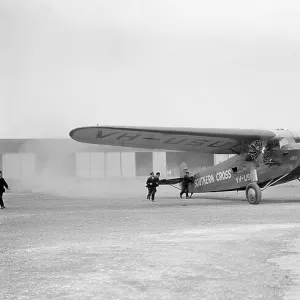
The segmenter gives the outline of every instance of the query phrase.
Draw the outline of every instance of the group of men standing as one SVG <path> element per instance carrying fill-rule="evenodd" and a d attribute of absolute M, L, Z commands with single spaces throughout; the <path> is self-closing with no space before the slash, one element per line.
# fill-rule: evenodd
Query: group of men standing
<path fill-rule="evenodd" d="M 154 176 L 154 172 L 151 172 L 149 177 L 146 182 L 146 187 L 148 188 L 148 192 L 147 199 L 149 200 L 151 199 L 154 203 L 155 199 L 155 194 L 157 191 L 157 187 L 159 186 L 159 182 L 160 172 L 157 172 Z M 186 171 L 182 181 L 181 186 L 180 198 L 182 198 L 182 195 L 185 194 L 187 198 L 191 198 L 194 192 L 190 192 L 189 188 L 192 183 L 193 185 L 194 180 L 194 176 L 190 176 L 189 171 Z M 190 193 L 190 197 L 188 194 Z"/>
<path fill-rule="evenodd" d="M 157 172 L 154 176 L 154 172 L 151 172 L 149 177 L 146 182 L 146 187 L 148 188 L 148 192 L 147 199 L 149 200 L 151 199 L 153 203 L 155 200 L 155 194 L 157 190 L 156 188 L 159 186 L 159 182 L 160 172 Z"/>

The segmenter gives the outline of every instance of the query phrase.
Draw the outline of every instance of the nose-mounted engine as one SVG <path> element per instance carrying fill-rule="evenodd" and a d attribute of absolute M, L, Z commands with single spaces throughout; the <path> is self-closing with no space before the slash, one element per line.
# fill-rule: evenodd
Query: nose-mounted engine
<path fill-rule="evenodd" d="M 281 162 L 281 156 L 287 154 L 288 150 L 292 149 L 294 144 L 300 140 L 300 135 L 296 135 L 288 130 L 282 129 L 277 129 L 273 131 L 275 135 L 272 139 L 265 141 L 259 139 L 245 145 L 244 150 L 245 156 L 245 160 L 254 162 L 256 165 L 260 163 L 271 166 L 272 165 L 279 165 Z"/>
<path fill-rule="evenodd" d="M 254 162 L 256 165 L 260 163 L 267 164 L 265 165 L 270 165 L 279 164 L 279 163 L 275 158 L 275 156 L 274 145 L 269 145 L 265 142 L 261 140 L 255 140 L 255 141 L 249 144 L 247 148 L 245 160 L 250 162 Z"/>
<path fill-rule="evenodd" d="M 256 140 L 251 143 L 247 145 L 246 155 L 245 160 L 253 162 L 256 164 L 262 163 L 269 166 L 274 165 L 280 165 L 281 162 L 279 154 L 284 155 L 288 153 L 287 151 L 290 149 L 293 142 L 285 138 L 278 140 L 268 141 Z"/>

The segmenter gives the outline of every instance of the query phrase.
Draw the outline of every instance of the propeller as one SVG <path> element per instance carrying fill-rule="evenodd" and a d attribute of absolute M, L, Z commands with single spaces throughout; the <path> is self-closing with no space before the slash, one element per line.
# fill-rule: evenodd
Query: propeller
<path fill-rule="evenodd" d="M 259 163 L 263 163 L 267 165 L 277 164 L 280 162 L 278 162 L 274 159 L 272 147 L 271 145 L 268 145 L 264 142 L 260 140 L 256 140 L 249 145 L 248 152 L 248 158 L 247 160 L 253 161 L 259 167 Z"/>

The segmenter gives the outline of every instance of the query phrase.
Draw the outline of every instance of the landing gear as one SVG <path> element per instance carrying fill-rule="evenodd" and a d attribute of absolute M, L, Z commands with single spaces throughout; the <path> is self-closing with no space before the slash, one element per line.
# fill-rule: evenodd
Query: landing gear
<path fill-rule="evenodd" d="M 247 185 L 246 190 L 246 195 L 247 199 L 250 204 L 257 205 L 261 200 L 262 195 L 261 190 L 257 183 L 258 181 L 257 171 L 254 164 L 251 167 L 250 174 L 250 178 L 251 182 Z"/>
<path fill-rule="evenodd" d="M 249 203 L 254 205 L 258 204 L 261 200 L 262 195 L 260 187 L 255 183 L 253 182 L 251 183 L 249 183 L 246 189 L 246 196 Z"/>

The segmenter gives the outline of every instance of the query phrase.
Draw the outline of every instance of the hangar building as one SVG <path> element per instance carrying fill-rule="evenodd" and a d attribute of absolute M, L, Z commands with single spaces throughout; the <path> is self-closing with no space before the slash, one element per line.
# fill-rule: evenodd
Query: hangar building
<path fill-rule="evenodd" d="M 157 172 L 161 172 L 162 177 L 175 177 L 179 176 L 180 168 L 184 162 L 187 166 L 192 174 L 228 158 L 228 155 L 217 155 L 201 153 L 180 152 L 170 151 L 153 151 L 142 149 L 135 149 L 109 146 L 85 144 L 79 143 L 67 138 L 68 139 L 0 139 L 0 166 L 6 179 L 15 180 L 21 180 L 24 178 L 38 176 L 41 171 L 45 169 L 50 169 L 61 175 L 77 178 L 88 179 L 115 178 L 135 178 L 148 176 L 151 171 Z"/>

